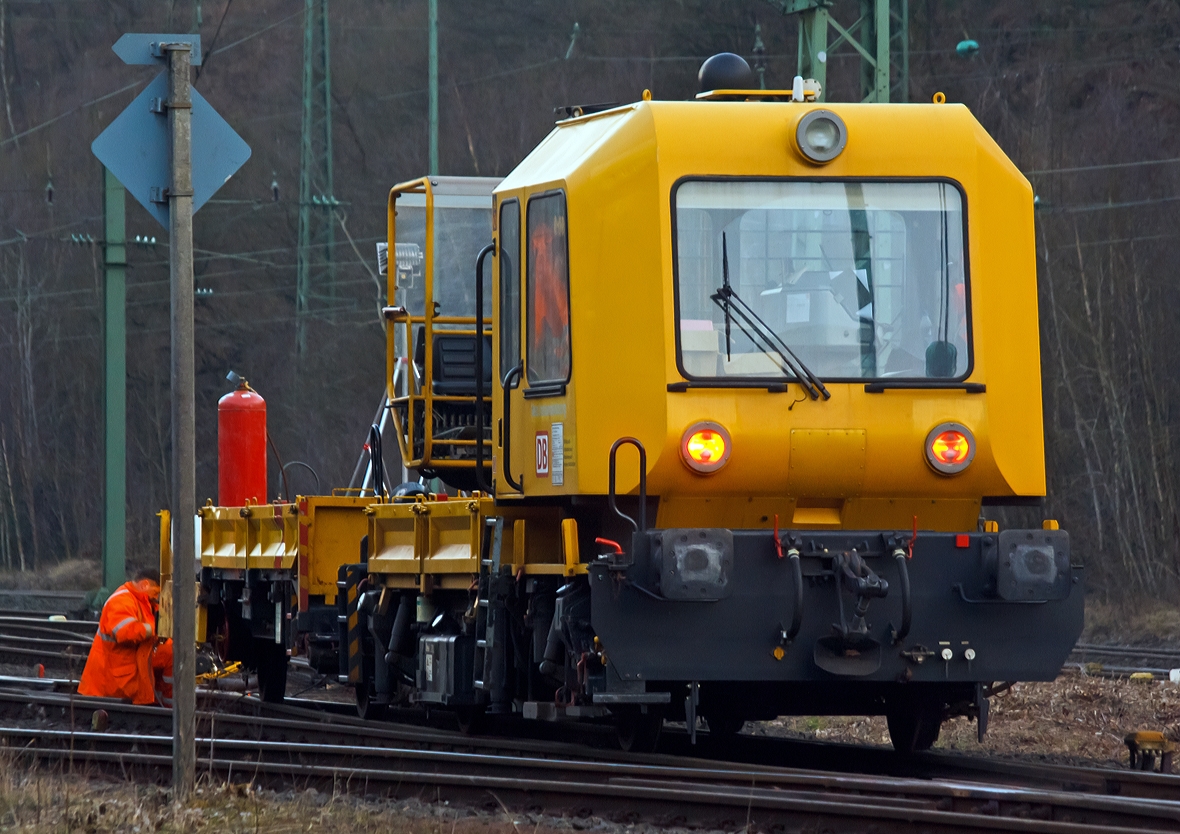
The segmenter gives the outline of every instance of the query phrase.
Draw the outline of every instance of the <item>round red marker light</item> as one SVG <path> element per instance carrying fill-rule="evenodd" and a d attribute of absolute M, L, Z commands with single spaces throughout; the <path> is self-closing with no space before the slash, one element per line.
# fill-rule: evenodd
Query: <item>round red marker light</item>
<path fill-rule="evenodd" d="M 707 474 L 715 471 L 727 462 L 731 449 L 731 442 L 728 432 L 719 424 L 712 422 L 700 422 L 689 427 L 684 433 L 681 444 L 682 459 L 694 471 Z"/>
<path fill-rule="evenodd" d="M 956 474 L 966 468 L 971 462 L 975 453 L 975 440 L 973 434 L 965 426 L 955 423 L 946 423 L 938 425 L 928 434 L 925 448 L 927 463 L 940 474 Z"/>

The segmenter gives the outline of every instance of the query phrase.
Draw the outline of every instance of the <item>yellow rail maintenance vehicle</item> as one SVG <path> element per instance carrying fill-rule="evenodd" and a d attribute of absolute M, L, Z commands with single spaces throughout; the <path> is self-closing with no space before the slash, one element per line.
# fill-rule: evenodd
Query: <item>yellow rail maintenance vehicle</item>
<path fill-rule="evenodd" d="M 651 745 L 666 718 L 721 734 L 783 714 L 884 714 L 897 749 L 929 748 L 948 716 L 973 716 L 986 729 L 988 697 L 1002 682 L 1053 679 L 1083 627 L 1083 572 L 1056 522 L 1005 531 L 980 516 L 985 504 L 1038 506 L 1045 494 L 1032 193 L 1028 182 L 963 105 L 821 103 L 802 79 L 785 92 L 739 89 L 706 67 L 697 101 L 641 101 L 600 111 L 576 109 L 494 189 L 493 233 L 471 273 L 441 267 L 450 233 L 432 206 L 442 185 L 430 178 L 395 186 L 389 195 L 389 252 L 423 252 L 420 287 L 400 286 L 410 260 L 388 269 L 388 388 L 403 463 L 454 486 L 450 497 L 407 483 L 392 500 L 369 505 L 367 561 L 341 569 L 342 676 L 356 685 L 362 715 L 409 703 L 454 709 L 466 723 L 490 714 L 614 721 L 627 748 Z M 405 200 L 426 204 L 426 228 L 403 226 Z"/>

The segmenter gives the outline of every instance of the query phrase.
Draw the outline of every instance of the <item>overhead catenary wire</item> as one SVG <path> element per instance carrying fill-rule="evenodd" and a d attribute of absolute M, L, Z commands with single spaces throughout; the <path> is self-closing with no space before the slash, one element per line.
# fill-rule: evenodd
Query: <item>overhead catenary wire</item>
<path fill-rule="evenodd" d="M 209 59 L 213 53 L 213 49 L 222 30 L 227 15 L 229 10 L 232 5 L 233 0 L 227 0 L 217 27 L 203 58 L 201 65 L 197 66 L 195 72 L 194 85 L 200 78 L 202 72 L 208 64 Z"/>
<path fill-rule="evenodd" d="M 1041 175 L 1073 173 L 1141 167 L 1180 163 L 1180 157 L 1173 157 L 1164 159 L 1148 160 L 1142 160 L 1114 163 L 1103 163 L 1090 165 L 1043 169 L 1024 171 L 1025 176 L 1037 176 Z"/>
<path fill-rule="evenodd" d="M 84 109 L 128 91 L 144 85 L 146 81 L 140 80 L 86 102 L 79 104 L 68 110 L 41 123 L 0 141 L 0 148 L 4 147 L 41 130 L 80 110 Z"/>
<path fill-rule="evenodd" d="M 1066 206 L 1041 205 L 1037 210 L 1046 213 L 1084 213 L 1108 210 L 1149 206 L 1180 201 L 1180 195 L 1132 201 L 1100 203 Z"/>

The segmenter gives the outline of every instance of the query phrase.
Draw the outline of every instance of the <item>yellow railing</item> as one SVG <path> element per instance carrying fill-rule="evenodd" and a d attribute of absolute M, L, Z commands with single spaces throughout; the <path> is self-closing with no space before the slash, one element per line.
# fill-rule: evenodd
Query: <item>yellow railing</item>
<path fill-rule="evenodd" d="M 446 326 L 445 334 L 476 336 L 476 316 L 436 315 L 434 300 L 434 208 L 433 187 L 428 177 L 397 184 L 390 191 L 388 201 L 388 238 L 386 331 L 387 351 L 387 392 L 402 459 L 407 467 L 416 469 L 436 467 L 442 464 L 449 468 L 475 468 L 475 458 L 459 458 L 455 453 L 458 449 L 475 447 L 477 440 L 437 437 L 433 429 L 434 407 L 436 403 L 456 402 L 474 405 L 474 397 L 435 394 L 433 390 L 433 365 L 435 326 Z M 397 307 L 396 287 L 397 198 L 404 194 L 424 194 L 425 200 L 424 299 L 423 315 L 413 315 L 407 306 Z M 415 379 L 413 345 L 416 325 L 424 329 L 424 356 L 421 381 Z M 406 360 L 406 394 L 399 396 L 393 382 L 399 358 Z M 403 324 L 403 351 L 399 357 L 396 324 Z M 489 321 L 484 329 L 484 336 L 492 336 Z M 490 389 L 483 398 L 484 403 L 491 403 Z M 491 450 L 486 448 L 485 460 L 490 460 Z M 421 453 L 416 452 L 420 442 Z"/>

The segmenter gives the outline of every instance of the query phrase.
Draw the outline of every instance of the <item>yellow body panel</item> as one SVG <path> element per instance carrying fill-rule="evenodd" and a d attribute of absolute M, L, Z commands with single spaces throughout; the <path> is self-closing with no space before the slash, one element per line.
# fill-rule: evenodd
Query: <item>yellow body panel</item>
<path fill-rule="evenodd" d="M 340 565 L 355 563 L 359 557 L 359 543 L 368 530 L 368 520 L 363 511 L 375 500 L 372 496 L 333 495 L 329 496 L 299 496 L 295 503 L 255 505 L 242 508 L 206 506 L 199 510 L 200 540 L 199 553 L 202 567 L 223 570 L 282 570 L 296 573 L 301 611 L 306 609 L 308 596 L 323 596 L 325 604 L 335 604 L 337 572 Z M 161 564 L 165 561 L 166 522 L 161 523 Z"/>
<path fill-rule="evenodd" d="M 443 500 L 421 497 L 414 502 L 373 504 L 367 511 L 371 546 L 368 564 L 370 573 L 401 577 L 404 581 L 386 581 L 388 585 L 402 587 L 448 587 L 448 576 L 478 574 L 487 518 L 504 518 L 501 544 L 501 565 L 512 565 L 513 572 L 525 575 L 572 575 L 585 572 L 585 565 L 577 563 L 576 525 L 573 529 L 573 544 L 563 544 L 559 513 L 555 508 L 519 508 L 498 506 L 491 498 L 480 497 Z"/>
<path fill-rule="evenodd" d="M 254 569 L 290 569 L 294 567 L 297 553 L 297 527 L 294 504 L 265 504 L 243 507 L 218 507 L 207 505 L 198 511 L 201 538 L 200 555 L 202 567 L 237 570 Z"/>
<path fill-rule="evenodd" d="M 300 496 L 297 501 L 300 608 L 305 608 L 307 595 L 323 595 L 325 603 L 334 605 L 337 591 L 338 568 L 342 565 L 359 561 L 359 543 L 368 530 L 368 519 L 363 511 L 376 500 L 371 496 L 333 495 L 329 496 Z"/>
<path fill-rule="evenodd" d="M 638 437 L 648 450 L 648 493 L 661 499 L 657 526 L 767 527 L 775 523 L 799 527 L 908 528 L 916 514 L 922 529 L 974 529 L 982 496 L 1043 496 L 1045 481 L 1031 186 L 963 105 L 823 104 L 847 123 L 847 149 L 824 167 L 805 162 L 792 143 L 798 119 L 821 105 L 784 102 L 656 102 L 651 100 L 561 123 L 496 189 L 497 204 L 560 188 L 565 190 L 568 209 L 572 375 L 563 395 L 526 399 L 527 382 L 511 393 L 511 469 L 527 496 L 606 494 L 608 449 L 622 435 Z M 860 383 L 829 383 L 830 401 L 804 399 L 797 384 L 780 394 L 761 389 L 666 389 L 684 380 L 676 361 L 671 190 L 682 177 L 938 179 L 956 182 L 964 195 L 973 363 L 968 382 L 986 384 L 986 394 L 953 390 L 891 390 L 870 395 Z M 924 459 L 924 440 L 933 426 L 950 420 L 968 425 L 979 442 L 974 461 L 963 473 L 949 478 L 933 471 Z M 704 476 L 688 470 L 679 457 L 683 430 L 701 419 L 725 425 L 733 439 L 731 459 L 719 472 Z M 533 474 L 534 437 L 563 421 L 566 449 L 564 486 Z M 638 489 L 634 451 L 619 456 L 618 492 Z M 497 497 L 510 501 L 501 441 L 495 444 Z M 493 398 L 493 424 L 503 426 L 503 395 L 497 383 Z M 499 322 L 499 292 L 493 291 L 495 318 Z M 521 264 L 527 253 L 526 235 L 522 235 Z M 493 367 L 501 368 L 497 339 Z"/>

